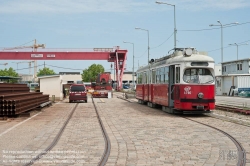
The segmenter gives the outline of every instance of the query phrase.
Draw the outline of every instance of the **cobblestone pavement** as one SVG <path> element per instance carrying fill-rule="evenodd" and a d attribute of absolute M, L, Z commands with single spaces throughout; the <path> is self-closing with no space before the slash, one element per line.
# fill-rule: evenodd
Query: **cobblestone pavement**
<path fill-rule="evenodd" d="M 136 103 L 132 103 L 119 99 L 115 97 L 111 99 L 95 99 L 101 118 L 111 142 L 111 152 L 106 166 L 121 166 L 125 165 L 130 166 L 144 166 L 149 165 L 156 166 L 160 165 L 187 166 L 197 166 L 225 165 L 230 166 L 236 165 L 235 153 L 237 149 L 232 141 L 218 131 L 180 117 L 166 113 L 158 109 L 154 109 Z M 78 165 L 95 166 L 99 162 L 104 150 L 104 141 L 96 115 L 95 111 L 90 100 L 89 103 L 80 103 L 67 126 L 58 143 L 51 151 L 37 162 L 33 165 Z M 42 151 L 50 145 L 56 135 L 61 128 L 64 122 L 75 105 L 75 103 L 69 103 L 66 101 L 59 103 L 47 108 L 35 117 L 0 136 L 0 165 L 21 165 L 17 163 L 3 163 L 9 151 L 29 151 L 31 152 Z M 200 117 L 192 117 L 205 123 L 214 124 L 223 129 L 227 130 L 242 143 L 245 149 L 249 151 L 249 142 L 247 145 L 247 138 L 249 138 L 249 129 L 243 126 L 241 127 L 231 123 L 204 116 Z M 0 123 L 0 131 L 3 131 L 4 125 L 17 124 L 17 123 Z M 59 163 L 49 163 L 53 161 Z"/>
<path fill-rule="evenodd" d="M 107 165 L 174 165 L 178 166 L 182 165 L 186 166 L 191 165 L 202 165 L 206 166 L 215 165 L 236 165 L 237 160 L 233 156 L 230 158 L 224 158 L 230 151 L 234 152 L 237 150 L 233 142 L 227 137 L 215 130 L 177 116 L 174 116 L 163 112 L 157 109 L 153 109 L 146 106 L 135 103 L 130 103 L 123 100 L 113 98 L 112 100 L 105 100 L 106 104 L 98 104 L 98 109 L 100 110 L 102 119 L 111 141 L 111 153 Z M 209 117 L 203 117 L 203 119 L 212 119 Z"/>
<path fill-rule="evenodd" d="M 0 136 L 0 165 L 23 165 L 19 162 L 26 159 L 30 160 L 31 156 L 35 156 L 39 153 L 36 152 L 44 150 L 53 140 L 55 136 L 58 132 L 75 104 L 61 103 L 57 103 L 50 107 L 45 109 L 40 113 L 36 116 L 25 122 L 19 125 L 14 128 L 7 128 L 12 130 L 10 130 L 6 133 Z M 10 124 L 12 123 L 12 127 L 17 123 L 13 120 Z M 5 124 L 1 123 L 0 128 L 3 128 Z M 20 156 L 25 155 L 27 156 Z"/>
<path fill-rule="evenodd" d="M 243 114 L 235 112 L 232 112 L 220 110 L 213 110 L 212 115 L 218 116 L 222 118 L 228 119 L 234 122 L 236 122 L 242 124 L 243 124 L 250 127 L 250 115 Z"/>
<path fill-rule="evenodd" d="M 224 121 L 222 122 L 221 120 L 213 118 L 206 118 L 205 121 L 203 117 L 196 116 L 198 117 L 193 118 L 191 118 L 195 120 L 215 127 L 226 132 L 232 136 L 238 141 L 239 141 L 245 150 L 246 152 L 246 162 L 248 166 L 250 165 L 250 140 L 249 142 L 250 134 L 250 127 L 244 126 L 230 122 Z M 222 157 L 228 158 L 231 157 L 235 157 L 235 155 L 231 156 L 230 155 L 238 153 L 232 149 L 230 150 L 231 154 L 221 154 L 225 156 Z"/>
<path fill-rule="evenodd" d="M 99 161 L 100 161 L 103 154 L 105 145 L 103 136 L 100 127 L 93 104 L 92 105 L 91 100 L 87 103 L 80 103 L 74 113 L 58 143 L 51 151 L 51 152 L 46 155 L 36 163 L 33 165 L 44 165 L 44 163 L 49 163 L 49 165 L 80 165 L 93 166 L 97 166 Z"/>

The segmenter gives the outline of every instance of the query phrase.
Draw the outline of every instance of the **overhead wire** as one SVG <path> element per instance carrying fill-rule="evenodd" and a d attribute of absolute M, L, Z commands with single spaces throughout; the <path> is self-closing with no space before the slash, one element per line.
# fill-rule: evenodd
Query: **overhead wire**
<path fill-rule="evenodd" d="M 139 58 L 145 55 L 145 54 L 148 49 L 146 49 L 142 55 L 137 57 L 136 56 L 133 58 Z"/>
<path fill-rule="evenodd" d="M 15 69 L 18 70 L 23 70 L 33 68 L 35 67 L 29 67 L 27 68 Z M 44 65 L 38 65 L 36 67 L 42 66 Z"/>
<path fill-rule="evenodd" d="M 84 70 L 82 69 L 78 69 L 68 68 L 62 67 L 51 65 L 46 64 L 46 66 L 48 66 L 52 67 L 65 69 L 76 70 Z M 33 68 L 35 67 L 27 67 L 29 68 L 25 68 L 17 69 L 18 70 L 23 70 Z M 37 65 L 36 67 L 44 66 L 44 64 L 40 64 L 42 65 Z"/>
<path fill-rule="evenodd" d="M 159 47 L 169 40 L 171 36 L 172 37 L 174 33 L 174 31 L 166 40 L 159 45 L 155 47 L 150 48 L 153 49 L 154 49 Z"/>
<path fill-rule="evenodd" d="M 150 49 L 154 49 L 160 47 L 161 46 L 170 39 L 171 35 L 172 37 L 174 33 L 172 33 L 167 39 L 157 46 L 155 47 L 150 48 Z M 134 58 L 139 58 L 145 55 L 145 54 L 148 49 L 146 49 L 142 55 L 137 57 Z"/>
<path fill-rule="evenodd" d="M 250 40 L 249 40 L 242 42 L 238 43 L 238 44 L 242 44 L 247 42 L 250 41 Z"/>
<path fill-rule="evenodd" d="M 65 69 L 76 70 L 84 70 L 82 69 L 78 69 L 68 68 L 62 67 L 51 65 L 46 64 L 46 66 L 49 66 L 59 68 Z"/>
<path fill-rule="evenodd" d="M 221 27 L 216 27 L 218 28 L 214 27 L 216 28 L 203 29 L 191 30 L 177 30 L 180 31 L 204 31 L 217 29 L 221 29 Z M 237 23 L 239 24 L 235 24 L 224 26 L 222 27 L 224 28 L 233 27 L 234 26 L 238 26 L 246 24 L 249 24 L 250 22 L 246 22 L 244 23 L 239 23 L 241 24 Z M 219 24 L 218 26 L 220 26 Z"/>
<path fill-rule="evenodd" d="M 33 39 L 32 41 L 30 41 L 24 44 L 18 46 L 23 46 L 34 41 Z"/>
<path fill-rule="evenodd" d="M 217 29 L 221 29 L 221 27 L 216 27 L 214 28 L 205 29 L 193 30 L 177 30 L 180 31 L 204 31 Z M 225 28 L 236 26 L 247 24 L 249 24 L 250 22 L 246 22 L 244 23 L 230 25 L 224 26 L 222 27 Z M 165 42 L 169 40 L 170 37 L 173 37 L 171 36 L 175 33 L 172 33 L 164 42 L 159 45 L 155 47 L 150 48 L 153 49 L 154 49 L 159 47 L 165 43 Z M 144 56 L 147 50 L 145 50 L 145 51 L 141 56 L 137 57 L 134 58 L 139 58 L 143 56 L 143 54 Z M 217 49 L 213 50 L 209 51 L 209 52 L 219 50 Z M 225 48 L 227 48 L 226 46 Z"/>
<path fill-rule="evenodd" d="M 219 48 L 212 50 L 206 52 L 211 52 L 221 50 L 221 48 Z M 245 43 L 249 41 L 250 41 L 250 40 L 248 40 L 243 42 L 237 43 L 240 44 Z M 233 46 L 228 45 L 230 46 L 226 46 L 222 48 L 228 48 Z"/>

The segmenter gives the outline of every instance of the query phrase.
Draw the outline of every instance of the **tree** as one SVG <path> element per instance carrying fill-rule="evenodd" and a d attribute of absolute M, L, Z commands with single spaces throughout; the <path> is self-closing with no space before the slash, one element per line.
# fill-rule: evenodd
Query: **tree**
<path fill-rule="evenodd" d="M 0 76 L 5 76 L 18 77 L 18 73 L 12 68 L 11 67 L 8 69 L 5 68 L 4 70 L 0 70 Z M 11 79 L 13 80 L 9 80 L 6 82 L 12 83 L 16 83 L 17 81 L 17 79 Z"/>
<path fill-rule="evenodd" d="M 46 67 L 42 68 L 44 69 L 39 69 L 38 74 L 37 72 L 37 76 L 47 75 L 51 75 L 56 74 L 54 71 Z"/>
<path fill-rule="evenodd" d="M 102 65 L 98 64 L 92 64 L 88 69 L 84 69 L 82 75 L 82 81 L 85 82 L 89 82 L 94 81 L 99 73 L 104 73 L 104 67 Z"/>

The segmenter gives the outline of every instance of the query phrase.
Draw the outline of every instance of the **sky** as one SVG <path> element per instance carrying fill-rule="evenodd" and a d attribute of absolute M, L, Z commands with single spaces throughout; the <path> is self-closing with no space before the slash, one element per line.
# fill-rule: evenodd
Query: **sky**
<path fill-rule="evenodd" d="M 170 50 L 174 48 L 174 13 L 175 13 L 177 34 L 176 35 L 176 47 L 180 48 L 193 47 L 200 51 L 204 51 L 215 60 L 216 65 L 221 63 L 221 38 L 223 41 L 223 62 L 232 61 L 237 59 L 237 47 L 235 43 L 238 45 L 238 59 L 250 58 L 250 0 L 162 0 L 162 2 L 175 5 L 175 11 L 173 6 L 165 4 L 158 4 L 153 0 L 65 0 L 55 1 L 45 0 L 41 1 L 27 0 L 10 0 L 6 1 L 0 0 L 0 51 L 4 48 L 22 46 L 30 46 L 34 44 L 34 39 L 36 39 L 38 44 L 45 44 L 47 49 L 73 49 L 112 48 L 117 45 L 122 49 L 128 50 L 126 65 L 126 71 L 132 71 L 134 58 L 134 70 L 136 71 L 138 67 L 146 65 L 148 60 L 148 38 L 149 40 L 149 59 L 159 58 L 167 55 Z M 65 61 L 38 61 L 38 69 L 42 69 L 44 65 L 57 73 L 62 72 L 80 72 L 95 63 L 103 65 L 106 71 L 111 71 L 111 63 L 104 61 L 94 61 L 90 60 L 80 61 Z M 29 70 L 29 63 L 17 63 L 21 60 L 0 60 L 0 69 L 12 67 L 20 74 L 33 74 L 33 69 Z M 223 26 L 223 38 L 221 36 L 221 28 L 218 19 Z M 134 56 L 133 53 L 133 45 L 122 41 L 134 43 Z M 137 27 L 145 30 L 134 29 Z M 212 24 L 216 26 L 208 26 Z"/>

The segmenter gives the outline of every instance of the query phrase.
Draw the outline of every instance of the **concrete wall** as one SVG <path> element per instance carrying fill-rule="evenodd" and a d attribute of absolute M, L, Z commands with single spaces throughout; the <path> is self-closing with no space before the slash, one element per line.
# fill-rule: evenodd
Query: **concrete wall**
<path fill-rule="evenodd" d="M 63 84 L 67 84 L 69 80 L 70 81 L 73 81 L 75 83 L 81 80 L 81 75 L 57 75 L 53 76 L 48 76 L 40 77 L 40 92 L 43 92 L 43 94 L 49 94 L 51 99 L 52 95 L 55 95 L 55 99 L 58 100 L 63 100 Z"/>
<path fill-rule="evenodd" d="M 40 92 L 43 92 L 43 94 L 49 94 L 49 95 L 51 99 L 52 95 L 55 95 L 56 100 L 61 100 L 63 99 L 62 84 L 61 80 L 61 76 L 57 75 L 59 76 L 49 77 L 40 78 Z"/>
<path fill-rule="evenodd" d="M 132 76 L 132 71 L 130 75 L 130 73 L 128 74 L 123 74 L 123 79 L 121 80 L 126 81 L 131 81 L 131 83 L 133 79 Z M 111 74 L 111 79 L 114 80 L 114 74 Z M 136 81 L 136 76 L 134 76 L 134 81 Z M 116 74 L 115 76 L 115 81 L 116 79 Z"/>
<path fill-rule="evenodd" d="M 216 64 L 214 68 L 215 74 L 215 76 L 218 76 L 222 74 L 222 69 L 221 64 Z"/>
<path fill-rule="evenodd" d="M 23 74 L 19 74 L 19 78 L 20 76 L 21 78 L 20 82 L 29 82 L 30 80 L 30 82 L 34 81 L 33 75 Z"/>
<path fill-rule="evenodd" d="M 55 95 L 56 100 L 62 100 L 63 98 L 63 86 L 64 84 L 68 84 L 68 81 L 72 81 L 75 83 L 77 83 L 77 81 L 81 81 L 82 80 L 81 75 L 55 75 L 51 76 L 47 76 L 39 77 L 40 83 L 40 91 L 44 93 L 42 94 L 49 94 L 51 99 L 52 95 Z M 124 74 L 123 77 L 123 81 L 132 81 L 132 73 L 130 74 Z M 111 79 L 115 78 L 114 77 L 112 74 Z M 135 82 L 136 81 L 136 77 L 134 77 Z"/>
<path fill-rule="evenodd" d="M 67 84 L 68 81 L 74 81 L 74 83 L 77 83 L 77 81 L 81 81 L 82 80 L 81 75 L 61 75 L 62 79 L 62 84 Z"/>

